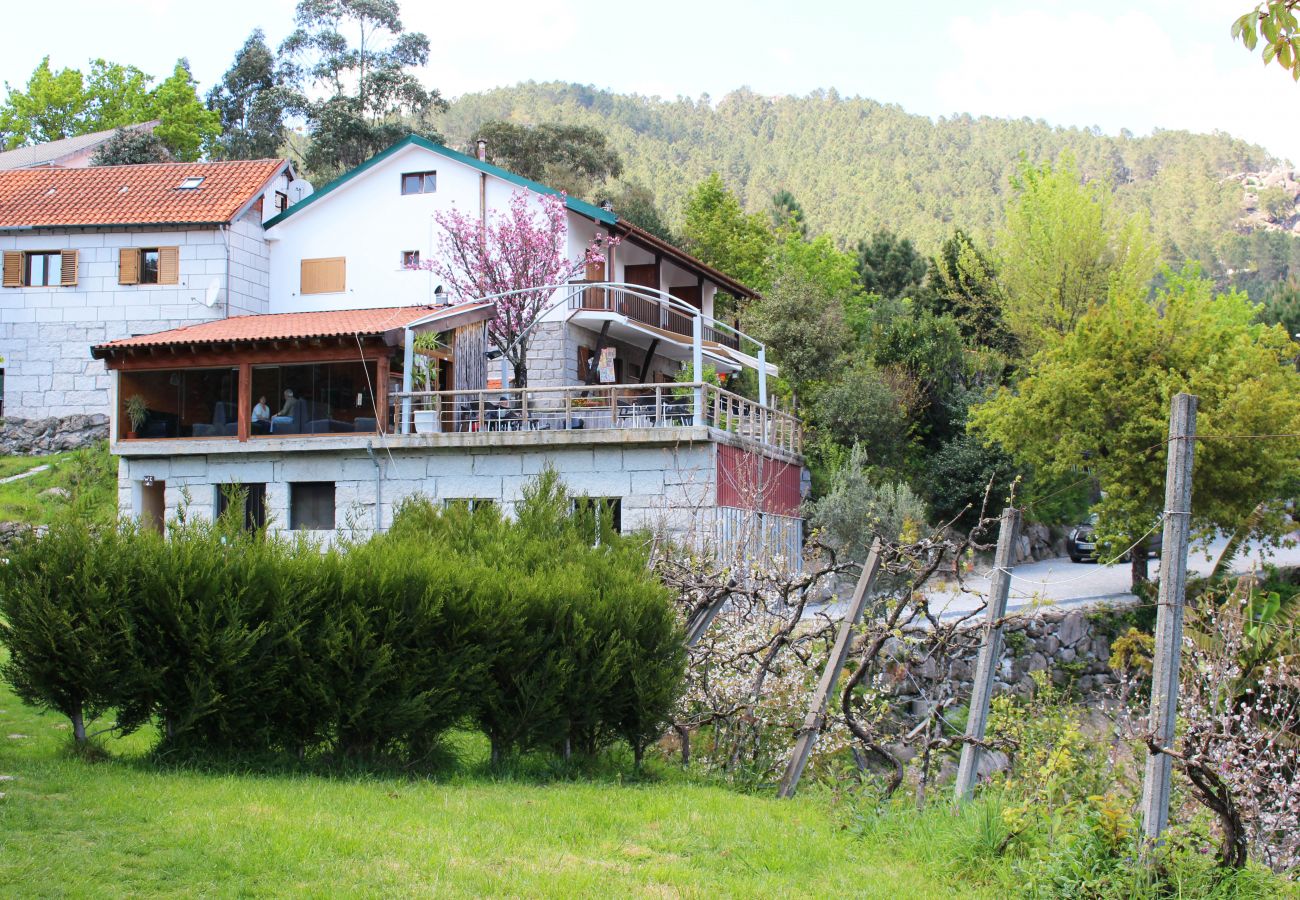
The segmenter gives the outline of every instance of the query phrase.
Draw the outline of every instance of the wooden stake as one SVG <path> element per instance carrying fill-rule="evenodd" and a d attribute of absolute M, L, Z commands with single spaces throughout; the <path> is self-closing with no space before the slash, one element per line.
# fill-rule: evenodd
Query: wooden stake
<path fill-rule="evenodd" d="M 975 785 L 981 751 L 980 743 L 984 740 L 990 703 L 1001 653 L 1002 620 L 1005 615 L 1011 577 L 1012 551 L 1020 527 L 1020 511 L 1009 507 L 1003 510 L 995 554 L 989 601 L 986 611 L 985 633 L 974 679 L 966 730 L 966 740 L 962 748 L 954 797 L 959 803 L 970 799 Z"/>
<path fill-rule="evenodd" d="M 1161 555 L 1149 725 L 1156 747 L 1173 747 L 1175 731 L 1189 534 L 1197 401 L 1195 396 L 1181 393 L 1173 397 L 1170 416 L 1163 539 Z M 1144 832 L 1149 841 L 1157 841 L 1167 825 L 1172 762 L 1167 754 L 1151 753 L 1146 760 L 1143 787 L 1142 808 Z"/>
<path fill-rule="evenodd" d="M 872 543 L 869 554 L 858 581 L 847 614 L 840 624 L 836 640 L 797 739 L 793 754 L 778 788 L 778 797 L 784 799 L 793 797 L 805 766 L 825 721 L 827 703 L 849 654 L 854 630 L 859 623 L 873 582 L 879 568 L 882 542 L 877 537 Z"/>

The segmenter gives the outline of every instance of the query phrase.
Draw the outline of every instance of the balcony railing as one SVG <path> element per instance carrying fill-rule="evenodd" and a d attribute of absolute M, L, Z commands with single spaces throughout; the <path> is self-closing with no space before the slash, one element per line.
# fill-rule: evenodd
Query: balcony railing
<path fill-rule="evenodd" d="M 696 424 L 697 396 L 699 400 L 699 423 L 795 454 L 802 453 L 802 437 L 799 422 L 792 414 L 758 404 L 709 383 L 590 385 L 496 390 L 433 391 L 390 394 L 393 433 L 424 433 L 636 429 L 687 427 Z"/>
<path fill-rule="evenodd" d="M 569 297 L 569 308 L 575 310 L 589 310 L 613 312 L 627 317 L 633 321 L 688 338 L 693 336 L 693 316 L 664 299 L 657 298 L 631 288 L 627 289 L 603 283 L 590 286 L 576 285 Z M 740 350 L 740 336 L 706 320 L 703 329 L 702 340 Z"/>

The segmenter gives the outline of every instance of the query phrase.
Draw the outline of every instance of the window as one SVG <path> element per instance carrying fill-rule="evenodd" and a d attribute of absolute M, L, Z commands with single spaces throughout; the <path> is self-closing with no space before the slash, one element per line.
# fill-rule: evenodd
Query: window
<path fill-rule="evenodd" d="M 345 291 L 346 283 L 346 261 L 344 257 L 305 259 L 301 260 L 300 294 L 336 293 Z"/>
<path fill-rule="evenodd" d="M 266 486 L 263 482 L 254 484 L 229 484 L 216 486 L 216 503 L 215 514 L 218 518 L 225 513 L 231 502 L 242 499 L 244 512 L 244 530 L 254 531 L 263 528 L 266 523 L 266 508 L 265 504 Z"/>
<path fill-rule="evenodd" d="M 204 177 L 189 177 L 185 178 L 179 186 L 179 190 L 195 190 L 199 188 L 204 181 Z"/>
<path fill-rule="evenodd" d="M 420 254 L 418 250 L 408 250 L 401 253 L 402 268 L 410 268 L 418 266 L 420 261 Z"/>
<path fill-rule="evenodd" d="M 179 283 L 179 247 L 160 247 L 158 248 L 121 248 L 119 252 L 119 284 L 175 285 Z"/>
<path fill-rule="evenodd" d="M 492 509 L 497 506 L 497 501 L 492 499 L 482 498 L 462 498 L 458 499 L 448 499 L 444 500 L 444 507 L 450 509 L 457 508 L 465 510 L 469 512 L 474 512 Z"/>
<path fill-rule="evenodd" d="M 298 482 L 290 484 L 290 530 L 335 530 L 335 482 Z"/>
<path fill-rule="evenodd" d="M 403 195 L 427 193 L 432 193 L 436 191 L 436 172 L 430 171 L 429 172 L 403 173 L 401 177 L 401 191 Z"/>
<path fill-rule="evenodd" d="M 73 286 L 77 285 L 78 265 L 78 250 L 60 251 L 3 251 L 3 286 L 9 288 L 55 286 Z"/>
<path fill-rule="evenodd" d="M 61 264 L 62 254 L 58 252 L 30 252 L 26 254 L 24 278 L 24 286 L 49 286 L 59 284 L 61 279 Z"/>
<path fill-rule="evenodd" d="M 140 258 L 138 284 L 159 284 L 159 251 L 155 249 L 144 249 L 139 251 Z"/>
<path fill-rule="evenodd" d="M 277 211 L 285 211 L 288 207 L 288 198 L 286 193 L 277 191 L 275 194 L 274 206 Z"/>

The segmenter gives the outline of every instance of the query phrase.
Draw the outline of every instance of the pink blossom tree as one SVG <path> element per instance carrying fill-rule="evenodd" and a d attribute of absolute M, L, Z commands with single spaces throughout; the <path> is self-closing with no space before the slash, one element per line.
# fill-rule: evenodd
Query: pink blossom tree
<path fill-rule="evenodd" d="M 509 293 L 496 300 L 496 315 L 488 326 L 488 338 L 504 352 L 513 369 L 515 386 L 527 385 L 527 355 L 531 329 L 553 295 L 555 285 L 569 281 L 591 264 L 600 262 L 606 250 L 618 242 L 618 238 L 599 232 L 576 261 L 569 258 L 567 250 L 568 235 L 565 195 L 537 195 L 522 189 L 514 193 L 507 209 L 490 213 L 486 222 L 455 209 L 435 213 L 434 220 L 442 230 L 434 259 L 421 261 L 412 267 L 431 271 L 448 286 L 453 295 L 462 300 Z"/>

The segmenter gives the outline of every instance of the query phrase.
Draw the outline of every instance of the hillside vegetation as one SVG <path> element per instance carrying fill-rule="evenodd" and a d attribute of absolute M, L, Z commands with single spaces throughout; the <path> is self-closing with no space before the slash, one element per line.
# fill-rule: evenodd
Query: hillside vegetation
<path fill-rule="evenodd" d="M 1063 150 L 1073 151 L 1084 177 L 1108 179 L 1125 211 L 1147 211 L 1166 259 L 1199 261 L 1218 275 L 1266 255 L 1235 232 L 1243 210 L 1243 184 L 1229 176 L 1270 169 L 1278 163 L 1264 149 L 1221 133 L 1206 135 L 1164 130 L 1145 137 L 1106 135 L 1091 129 L 1054 127 L 1040 120 L 958 116 L 935 121 L 877 101 L 825 91 L 802 97 L 763 97 L 742 88 L 713 103 L 709 98 L 672 100 L 612 93 L 569 83 L 529 83 L 463 96 L 441 118 L 439 126 L 452 146 L 462 146 L 482 122 L 500 119 L 533 125 L 548 122 L 589 125 L 601 130 L 624 159 L 624 182 L 638 182 L 651 190 L 673 226 L 681 226 L 684 197 L 692 187 L 716 170 L 749 210 L 766 212 L 776 191 L 788 190 L 800 201 L 812 233 L 826 232 L 849 245 L 883 227 L 912 239 L 923 253 L 931 254 L 956 227 L 988 240 L 1001 225 L 1013 175 L 1022 154 L 1032 161 L 1052 160 Z"/>

